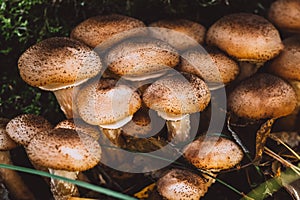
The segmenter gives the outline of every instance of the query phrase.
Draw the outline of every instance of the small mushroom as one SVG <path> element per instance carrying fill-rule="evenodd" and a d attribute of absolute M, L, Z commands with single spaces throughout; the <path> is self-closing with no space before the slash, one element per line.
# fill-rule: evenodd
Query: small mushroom
<path fill-rule="evenodd" d="M 23 181 L 16 171 L 0 168 L 0 178 L 9 191 L 9 193 L 13 199 L 24 200 L 34 200 L 35 198 L 34 196 L 27 186 Z M 0 163 L 3 164 L 7 164 L 11 165 L 14 163 L 12 163 L 9 150 L 13 149 L 13 148 L 17 147 L 17 145 L 8 135 L 5 128 L 10 119 L 0 118 Z"/>
<path fill-rule="evenodd" d="M 270 6 L 268 13 L 268 19 L 283 32 L 292 32 L 299 33 L 300 31 L 300 4 L 299 0 L 275 0 Z"/>
<path fill-rule="evenodd" d="M 141 100 L 139 94 L 131 88 L 125 85 L 119 84 L 116 80 L 110 79 L 103 79 L 97 80 L 95 79 L 90 82 L 81 88 L 80 92 L 77 97 L 77 105 L 79 114 L 82 119 L 86 122 L 92 125 L 97 125 L 101 127 L 105 135 L 115 144 L 122 146 L 122 141 L 120 137 L 121 132 L 120 128 L 130 121 L 133 115 L 141 106 Z"/>
<path fill-rule="evenodd" d="M 179 56 L 176 50 L 168 44 L 160 40 L 155 39 L 151 38 L 135 37 L 124 41 L 111 49 L 107 54 L 105 58 L 105 62 L 106 62 L 109 70 L 125 79 L 133 81 L 139 81 L 147 79 L 154 78 L 164 75 L 168 70 L 175 67 L 179 62 Z"/>
<path fill-rule="evenodd" d="M 198 175 L 187 170 L 177 169 L 174 169 L 170 170 L 159 179 L 157 183 L 157 189 L 160 195 L 164 198 L 170 200 L 198 200 L 203 196 L 204 196 L 208 189 L 211 184 L 211 182 L 207 179 Z"/>
<path fill-rule="evenodd" d="M 52 38 L 46 39 L 28 48 L 20 57 L 18 61 L 18 66 L 22 79 L 31 86 L 38 87 L 41 89 L 54 92 L 56 98 L 67 118 L 73 118 L 73 113 L 76 117 L 76 108 L 73 107 L 73 98 L 76 94 L 76 90 L 75 87 L 95 76 L 99 73 L 102 67 L 101 61 L 98 55 L 88 47 L 79 41 L 63 37 L 56 37 Z"/>
<path fill-rule="evenodd" d="M 77 179 L 78 172 L 90 169 L 97 165 L 101 157 L 101 148 L 97 142 L 90 136 L 79 131 L 68 129 L 57 128 L 52 130 L 51 132 L 43 132 L 35 136 L 29 144 L 27 150 L 28 155 L 31 160 L 41 166 L 47 167 L 50 173 L 72 179 Z M 56 179 L 51 179 L 51 190 L 55 199 L 58 200 L 68 200 L 72 196 L 78 195 L 78 190 L 76 186 L 70 183 Z"/>
<path fill-rule="evenodd" d="M 168 20 L 164 19 L 166 20 L 160 20 L 149 24 L 150 29 L 150 34 L 154 37 L 159 39 L 165 41 L 171 45 L 176 49 L 181 51 L 185 50 L 189 48 L 192 48 L 204 43 L 205 38 L 206 28 L 202 25 L 196 22 L 195 22 L 185 19 Z"/>
<path fill-rule="evenodd" d="M 198 77 L 194 75 L 186 73 L 179 73 L 173 75 L 167 76 L 159 79 L 153 83 L 144 91 L 143 96 L 143 100 L 146 106 L 156 111 L 163 119 L 167 120 L 167 125 L 169 133 L 168 139 L 174 143 L 184 142 L 189 138 L 190 134 L 190 114 L 202 111 L 206 108 L 210 101 L 210 93 L 206 84 Z"/>
<path fill-rule="evenodd" d="M 263 125 L 256 136 L 256 152 L 255 161 L 259 161 L 261 157 L 267 137 L 269 136 L 272 125 L 275 119 L 288 115 L 292 113 L 296 107 L 297 101 L 295 92 L 292 87 L 286 82 L 280 78 L 266 73 L 261 73 L 241 82 L 230 94 L 228 100 L 228 104 L 229 110 L 237 116 L 243 118 L 255 120 L 260 120 L 267 119 L 267 122 Z"/>
<path fill-rule="evenodd" d="M 277 56 L 283 48 L 283 45 L 278 31 L 269 21 L 262 17 L 254 14 L 246 13 L 235 13 L 224 16 L 213 24 L 209 29 L 207 33 L 206 41 L 208 45 L 216 46 L 217 47 L 236 59 L 241 62 L 250 62 L 255 63 L 255 66 L 251 65 L 245 65 L 241 64 L 241 74 L 245 77 L 239 77 L 240 80 L 250 76 L 256 72 L 259 67 L 263 65 L 263 63 Z M 247 74 L 243 72 L 247 70 Z"/>

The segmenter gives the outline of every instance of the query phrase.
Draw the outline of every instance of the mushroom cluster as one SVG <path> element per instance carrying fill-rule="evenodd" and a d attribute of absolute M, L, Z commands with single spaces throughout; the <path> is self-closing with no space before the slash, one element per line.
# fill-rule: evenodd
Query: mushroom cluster
<path fill-rule="evenodd" d="M 278 0 L 270 10 L 270 21 L 261 16 L 248 13 L 238 13 L 227 15 L 219 19 L 207 29 L 202 25 L 185 19 L 156 21 L 146 26 L 144 22 L 131 17 L 115 14 L 92 17 L 82 22 L 72 30 L 70 37 L 57 37 L 46 39 L 28 48 L 19 58 L 18 67 L 22 79 L 30 85 L 48 91 L 53 91 L 67 119 L 54 127 L 42 117 L 33 115 L 21 115 L 9 121 L 3 120 L 2 126 L 6 127 L 0 138 L 1 143 L 8 142 L 1 150 L 1 154 L 17 145 L 22 145 L 34 167 L 54 174 L 76 179 L 79 173 L 92 168 L 99 163 L 102 155 L 101 138 L 105 137 L 114 147 L 131 150 L 127 140 L 150 137 L 167 141 L 181 153 L 184 160 L 200 170 L 196 173 L 185 169 L 173 169 L 161 175 L 157 183 L 157 190 L 161 198 L 170 199 L 200 199 L 206 193 L 220 171 L 233 168 L 243 160 L 243 149 L 232 140 L 222 137 L 221 131 L 216 134 L 197 131 L 194 137 L 191 133 L 193 125 L 191 118 L 195 113 L 208 112 L 211 106 L 214 92 L 224 89 L 229 92 L 227 114 L 248 120 L 267 120 L 256 136 L 256 152 L 255 161 L 259 162 L 265 144 L 274 120 L 293 113 L 299 101 L 299 47 L 300 41 L 298 37 L 288 38 L 282 42 L 280 33 L 276 27 L 288 31 L 298 30 L 298 24 L 292 21 L 285 26 L 278 22 L 280 17 L 273 14 L 284 0 Z M 80 196 L 78 189 L 75 185 L 54 179 L 49 182 L 55 200 L 68 199 L 73 196 Z M 160 119 L 165 120 L 165 127 L 154 134 L 148 135 L 155 127 L 149 114 L 150 110 L 155 112 Z M 184 149 L 176 145 L 183 144 Z M 297 94 L 294 87 L 298 88 Z"/>

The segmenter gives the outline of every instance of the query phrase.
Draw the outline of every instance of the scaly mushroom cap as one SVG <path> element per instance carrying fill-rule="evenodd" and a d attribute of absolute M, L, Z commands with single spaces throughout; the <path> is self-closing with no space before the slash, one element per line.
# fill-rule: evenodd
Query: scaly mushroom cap
<path fill-rule="evenodd" d="M 194 113 L 204 110 L 210 101 L 210 93 L 208 88 L 204 81 L 198 77 L 194 75 L 186 73 L 182 73 L 171 76 L 167 76 L 160 79 L 156 81 L 145 90 L 143 96 L 143 100 L 146 105 L 150 108 L 159 112 L 164 113 L 171 116 L 176 116 Z"/>
<path fill-rule="evenodd" d="M 206 28 L 200 24 L 189 20 L 183 19 L 178 19 L 176 20 L 162 20 L 155 22 L 154 22 L 149 25 L 150 27 L 154 27 L 163 28 L 163 29 L 150 28 L 151 35 L 157 38 L 167 42 L 175 48 L 179 50 L 183 50 L 189 48 L 191 48 L 204 43 L 205 34 L 206 32 Z M 179 38 L 178 39 L 179 36 L 183 36 Z"/>
<path fill-rule="evenodd" d="M 281 30 L 285 32 L 300 32 L 300 1 L 298 0 L 278 0 L 273 2 L 270 6 L 269 10 L 268 15 L 269 20 L 273 23 Z"/>
<path fill-rule="evenodd" d="M 213 24 L 208 30 L 206 40 L 207 44 L 216 46 L 227 53 L 235 58 L 240 61 L 263 62 L 271 59 L 280 53 L 283 48 L 278 30 L 272 25 L 269 21 L 262 17 L 257 15 L 246 13 L 235 13 L 223 17 Z"/>
<path fill-rule="evenodd" d="M 11 120 L 4 118 L 0 118 L 0 151 L 5 151 L 10 150 L 18 146 L 17 145 L 17 144 L 11 139 L 7 133 L 6 128 L 7 123 Z"/>
<path fill-rule="evenodd" d="M 181 63 L 178 68 L 181 71 L 191 73 L 196 75 L 200 77 L 207 82 L 214 82 L 228 84 L 236 78 L 239 73 L 239 67 L 237 63 L 233 60 L 220 51 L 216 49 L 212 48 L 207 48 L 207 52 L 200 51 L 195 49 L 193 50 L 189 50 L 183 53 Z"/>
<path fill-rule="evenodd" d="M 56 37 L 52 38 L 46 39 L 28 48 L 20 57 L 18 61 L 18 65 L 21 77 L 27 83 L 32 86 L 38 87 L 45 90 L 55 91 L 56 90 L 61 89 L 80 84 L 90 78 L 95 76 L 100 72 L 102 65 L 99 56 L 87 46 L 80 42 L 72 39 L 61 37 Z"/>
<path fill-rule="evenodd" d="M 136 77 L 154 74 L 163 71 L 167 70 L 176 66 L 179 62 L 179 56 L 176 50 L 168 44 L 160 40 L 149 38 L 144 38 L 139 37 L 135 38 L 131 38 L 119 44 L 110 50 L 107 55 L 105 60 L 107 64 L 109 69 L 116 74 L 126 77 L 127 76 L 134 76 Z"/>
<path fill-rule="evenodd" d="M 131 116 L 139 109 L 141 105 L 141 101 L 140 97 L 137 92 L 125 85 L 117 85 L 117 81 L 112 79 L 102 79 L 98 80 L 94 80 L 82 87 L 77 97 L 76 102 L 79 114 L 83 120 L 90 124 L 95 125 L 104 125 L 117 123 L 119 121 Z"/>
<path fill-rule="evenodd" d="M 82 22 L 73 29 L 71 33 L 70 37 L 75 39 L 81 41 L 91 47 L 94 48 L 103 43 L 112 39 L 118 41 L 133 35 L 137 35 L 145 32 L 145 25 L 142 21 L 126 16 L 115 14 L 109 14 L 111 15 L 98 16 L 92 17 Z"/>
<path fill-rule="evenodd" d="M 74 171 L 84 171 L 89 169 L 97 165 L 100 160 L 101 156 L 101 149 L 98 143 L 90 136 L 80 132 L 71 129 L 67 129 L 57 128 L 59 129 L 54 129 L 50 132 L 43 132 L 34 137 L 28 146 L 27 151 L 28 156 L 32 161 L 38 165 L 53 169 L 59 170 Z"/>
<path fill-rule="evenodd" d="M 264 74 L 258 74 L 244 81 L 239 85 L 235 88 L 229 96 L 228 103 L 229 110 L 230 110 L 238 116 L 246 118 L 260 120 L 258 119 L 277 118 L 291 114 L 295 108 L 297 103 L 295 91 L 293 89 L 290 85 L 280 78 L 272 75 L 262 73 Z"/>
<path fill-rule="evenodd" d="M 6 127 L 6 130 L 9 136 L 17 143 L 22 145 L 27 146 L 33 138 L 34 137 L 42 132 L 48 132 L 52 130 L 52 125 L 46 119 L 41 116 L 39 116 L 31 114 L 24 114 L 16 117 L 9 121 Z"/>
<path fill-rule="evenodd" d="M 273 59 L 268 67 L 268 72 L 272 73 L 285 79 L 290 80 L 300 81 L 300 36 L 294 36 L 283 40 L 284 48 L 282 52 L 277 57 Z"/>
<path fill-rule="evenodd" d="M 210 184 L 203 178 L 187 170 L 175 169 L 173 169 L 168 172 L 158 180 L 157 185 L 157 189 L 161 196 L 169 200 L 198 200 L 201 198 L 200 197 L 204 196 L 207 191 Z"/>
<path fill-rule="evenodd" d="M 187 145 L 184 149 L 184 156 L 189 162 L 195 166 L 200 169 L 216 172 L 223 170 L 229 169 L 240 163 L 243 157 L 243 153 L 239 146 L 230 140 L 222 137 L 212 136 L 207 136 L 203 135 L 205 136 L 201 136 L 196 140 Z"/>

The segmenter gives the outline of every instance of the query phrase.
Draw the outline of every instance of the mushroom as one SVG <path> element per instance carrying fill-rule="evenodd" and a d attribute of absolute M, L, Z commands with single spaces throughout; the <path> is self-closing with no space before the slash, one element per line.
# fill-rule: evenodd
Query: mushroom
<path fill-rule="evenodd" d="M 144 91 L 143 96 L 143 100 L 146 106 L 156 111 L 163 119 L 167 120 L 167 125 L 169 133 L 168 139 L 174 143 L 184 142 L 189 138 L 190 134 L 190 114 L 202 111 L 206 108 L 210 101 L 210 93 L 206 84 L 198 77 L 194 75 L 186 73 L 179 73 L 168 76 L 159 79 L 153 83 Z"/>
<path fill-rule="evenodd" d="M 299 0 L 278 0 L 273 2 L 270 6 L 268 13 L 268 19 L 283 32 L 294 32 L 299 33 L 300 31 L 300 4 Z"/>
<path fill-rule="evenodd" d="M 34 196 L 27 186 L 23 181 L 16 171 L 0 168 L 0 178 L 9 191 L 9 193 L 13 199 L 24 200 L 34 200 L 35 198 Z M 17 145 L 8 135 L 5 129 L 6 126 L 9 121 L 9 119 L 4 118 L 0 118 L 0 163 L 3 164 L 7 164 L 11 165 L 14 163 L 12 163 L 9 150 L 13 149 L 13 148 L 17 147 Z"/>
<path fill-rule="evenodd" d="M 176 50 L 168 44 L 160 40 L 154 39 L 153 38 L 135 37 L 124 41 L 111 49 L 107 54 L 105 58 L 105 62 L 106 62 L 109 70 L 125 79 L 133 81 L 141 81 L 146 79 L 155 78 L 163 75 L 170 69 L 175 67 L 179 62 L 179 56 Z"/>
<path fill-rule="evenodd" d="M 22 79 L 31 86 L 38 87 L 41 89 L 49 91 L 53 91 L 60 106 L 67 118 L 73 118 L 74 114 L 76 117 L 76 108 L 73 107 L 73 98 L 76 94 L 76 90 L 74 88 L 82 83 L 95 76 L 100 72 L 102 65 L 99 56 L 87 46 L 80 42 L 72 39 L 61 37 L 56 37 L 52 38 L 46 39 L 28 48 L 20 57 L 18 62 L 18 66 Z"/>
<path fill-rule="evenodd" d="M 106 49 L 115 43 L 119 42 L 123 39 L 136 35 L 144 35 L 147 31 L 143 22 L 137 19 L 130 17 L 122 15 L 116 14 L 109 14 L 111 15 L 96 16 L 89 18 L 82 22 L 73 29 L 70 36 L 72 38 L 80 41 L 84 43 L 93 48 L 97 47 L 101 47 L 101 49 Z"/>
<path fill-rule="evenodd" d="M 93 125 L 97 125 L 102 128 L 103 133 L 115 144 L 121 146 L 123 141 L 120 137 L 121 132 L 120 128 L 130 121 L 133 115 L 141 106 L 141 100 L 139 94 L 127 85 L 118 84 L 117 80 L 111 79 L 101 79 L 99 80 L 95 79 L 90 82 L 82 87 L 77 97 L 77 105 L 79 114 L 82 119 L 89 124 Z"/>
<path fill-rule="evenodd" d="M 51 132 L 43 132 L 35 136 L 29 144 L 27 148 L 27 152 L 30 159 L 37 164 L 48 168 L 50 173 L 72 179 L 76 179 L 79 171 L 84 171 L 92 168 L 100 162 L 101 154 L 101 148 L 97 142 L 90 136 L 79 131 L 68 129 L 57 128 L 52 130 Z M 51 190 L 55 199 L 60 200 L 67 200 L 69 197 L 78 195 L 78 190 L 76 186 L 70 183 L 56 179 L 51 179 Z"/>
<path fill-rule="evenodd" d="M 208 180 L 198 175 L 187 170 L 177 169 L 173 169 L 171 170 L 170 170 L 161 177 L 157 182 L 157 189 L 160 195 L 164 198 L 170 200 L 198 200 L 203 196 L 204 196 L 208 189 L 211 184 Z"/>
<path fill-rule="evenodd" d="M 241 64 L 240 67 L 241 72 L 239 78 L 240 80 L 250 76 L 256 72 L 259 67 L 263 65 L 263 63 L 277 56 L 283 48 L 283 45 L 278 31 L 269 21 L 262 17 L 254 14 L 246 13 L 235 13 L 224 16 L 213 24 L 208 30 L 206 40 L 207 44 L 217 47 L 236 59 L 241 62 L 248 62 L 255 63 L 255 66 Z"/>
<path fill-rule="evenodd" d="M 199 44 L 203 44 L 205 39 L 206 28 L 202 25 L 196 22 L 195 22 L 185 19 L 168 20 L 164 19 L 165 20 L 160 20 L 149 24 L 150 35 L 158 39 L 165 41 L 171 45 L 176 49 L 181 51 L 198 46 Z"/>
<path fill-rule="evenodd" d="M 228 106 L 230 111 L 239 117 L 248 119 L 257 120 L 267 119 L 267 122 L 262 125 L 256 136 L 256 152 L 255 161 L 259 161 L 262 155 L 264 147 L 266 140 L 270 133 L 271 128 L 274 121 L 278 118 L 288 115 L 292 113 L 296 107 L 297 101 L 295 92 L 290 85 L 280 78 L 266 73 L 261 73 L 247 79 L 243 81 L 233 90 L 229 96 L 228 101 Z"/>
<path fill-rule="evenodd" d="M 197 75 L 202 79 L 208 84 L 210 90 L 218 89 L 218 88 L 228 84 L 236 78 L 239 73 L 239 67 L 237 63 L 232 59 L 219 50 L 211 47 L 206 47 L 207 52 L 203 49 L 194 49 L 185 51 L 182 56 L 182 60 L 179 66 L 178 65 L 178 70 L 181 71 Z"/>

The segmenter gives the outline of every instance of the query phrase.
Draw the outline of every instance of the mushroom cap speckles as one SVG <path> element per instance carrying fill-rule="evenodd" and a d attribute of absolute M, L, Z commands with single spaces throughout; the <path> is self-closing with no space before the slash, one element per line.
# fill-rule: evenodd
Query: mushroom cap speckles
<path fill-rule="evenodd" d="M 205 82 L 195 75 L 184 73 L 174 75 L 165 77 L 164 77 L 156 81 L 146 89 L 143 95 L 143 100 L 146 105 L 150 108 L 157 111 L 166 113 L 172 115 L 180 115 L 189 114 L 201 111 L 205 109 L 210 101 L 210 92 Z"/>
<path fill-rule="evenodd" d="M 67 129 L 57 128 L 59 129 L 54 129 L 50 132 L 44 132 L 34 137 L 30 143 L 27 148 L 27 153 L 30 159 L 35 163 L 41 166 L 49 168 L 58 170 L 75 171 L 84 171 L 94 167 L 96 165 L 97 165 L 101 158 L 101 148 L 97 142 L 90 136 L 80 132 L 71 129 Z"/>
<path fill-rule="evenodd" d="M 100 71 L 102 67 L 101 61 L 99 55 L 81 42 L 69 38 L 59 37 L 55 37 L 53 38 L 46 39 L 32 46 L 23 53 L 20 57 L 18 63 L 20 74 L 23 80 L 32 86 L 39 87 L 43 89 L 52 91 L 65 88 L 76 85 L 88 79 L 97 75 Z"/>
<path fill-rule="evenodd" d="M 273 2 L 270 6 L 268 14 L 268 19 L 273 23 L 281 30 L 285 32 L 300 32 L 300 1 L 298 0 L 278 0 Z"/>
<path fill-rule="evenodd" d="M 241 61 L 264 62 L 271 59 L 279 54 L 283 47 L 278 30 L 267 20 L 260 16 L 248 13 L 235 13 L 223 17 L 213 24 L 208 30 L 206 40 L 207 44 L 216 46 L 230 55 Z"/>
<path fill-rule="evenodd" d="M 7 123 L 11 120 L 4 118 L 0 118 L 0 151 L 3 151 L 10 150 L 16 147 L 17 145 L 9 136 L 6 131 L 6 127 Z"/>
<path fill-rule="evenodd" d="M 296 94 L 291 85 L 290 85 L 280 78 L 269 74 L 261 73 L 263 74 L 258 74 L 244 81 L 233 90 L 229 96 L 228 101 L 228 105 L 229 109 L 238 116 L 241 117 L 258 120 L 261 119 L 273 118 L 277 118 L 291 114 L 295 108 L 297 103 Z"/>
<path fill-rule="evenodd" d="M 99 16 L 92 17 L 82 22 L 73 29 L 71 33 L 70 37 L 75 39 L 81 41 L 91 47 L 94 48 L 103 43 L 113 39 L 114 40 L 118 41 L 127 37 L 134 35 L 144 34 L 145 30 L 145 25 L 142 21 L 126 16 L 115 14 Z"/>
<path fill-rule="evenodd" d="M 175 67 L 179 62 L 179 56 L 176 50 L 172 47 L 166 43 L 160 40 L 149 38 L 135 37 L 137 38 L 131 38 L 119 44 L 111 49 L 106 56 L 105 60 L 107 64 L 109 69 L 116 74 L 123 76 L 136 76 L 148 74 L 152 74 L 156 72 L 160 72 Z"/>
<path fill-rule="evenodd" d="M 205 34 L 206 32 L 206 28 L 200 24 L 189 20 L 183 19 L 179 19 L 175 20 L 162 20 L 155 22 L 152 23 L 148 26 L 152 27 L 150 29 L 151 35 L 157 38 L 167 42 L 175 48 L 179 50 L 183 50 L 189 48 L 191 48 L 204 43 Z M 152 28 L 153 27 L 159 27 L 157 28 Z"/>
<path fill-rule="evenodd" d="M 187 170 L 176 169 L 172 169 L 160 178 L 157 183 L 157 189 L 161 196 L 169 200 L 199 200 L 207 191 L 210 184 L 208 181 L 203 178 Z"/>
<path fill-rule="evenodd" d="M 300 81 L 300 36 L 292 36 L 283 40 L 284 48 L 282 52 L 277 57 L 272 60 L 267 70 L 271 73 L 281 77 L 285 79 L 291 80 Z"/>
<path fill-rule="evenodd" d="M 183 53 L 181 63 L 178 68 L 181 71 L 191 73 L 196 75 L 200 77 L 207 82 L 211 82 L 222 83 L 227 84 L 235 79 L 239 73 L 239 67 L 237 63 L 233 60 L 220 51 L 216 49 L 211 48 L 207 48 L 207 52 L 202 51 L 194 49 L 195 50 L 189 50 Z"/>
<path fill-rule="evenodd" d="M 195 166 L 200 169 L 207 170 L 215 172 L 222 170 L 229 169 L 240 163 L 243 157 L 243 153 L 239 146 L 230 140 L 225 138 L 213 136 L 200 136 L 197 140 L 193 141 L 184 148 L 184 157 Z"/>
<path fill-rule="evenodd" d="M 53 127 L 52 126 L 46 119 L 41 116 L 39 116 L 31 114 L 24 114 L 16 117 L 9 121 L 6 127 L 6 130 L 9 135 L 15 142 L 25 146 L 27 146 L 35 135 L 37 135 L 43 132 L 47 132 L 51 131 Z"/>
<path fill-rule="evenodd" d="M 109 79 L 102 79 L 98 80 L 94 80 L 90 82 L 81 88 L 80 92 L 77 97 L 76 102 L 79 114 L 84 121 L 90 124 L 95 125 L 103 125 L 112 124 L 117 122 L 125 118 L 133 115 L 141 106 L 141 99 L 138 93 L 131 88 L 125 85 L 120 84 L 120 85 L 117 84 L 117 80 Z"/>

